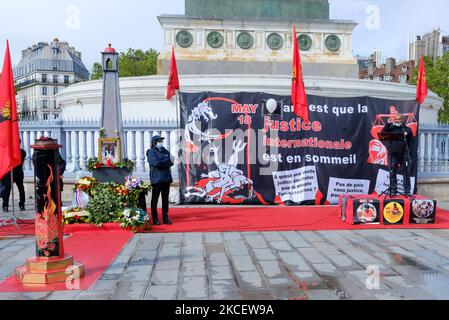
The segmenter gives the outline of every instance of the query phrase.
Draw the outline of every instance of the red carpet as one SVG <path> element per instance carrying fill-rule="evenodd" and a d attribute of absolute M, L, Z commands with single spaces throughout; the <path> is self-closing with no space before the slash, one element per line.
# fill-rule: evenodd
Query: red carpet
<path fill-rule="evenodd" d="M 339 219 L 339 208 L 335 206 L 299 207 L 217 207 L 175 208 L 170 209 L 170 217 L 174 224 L 170 226 L 163 225 L 159 226 L 154 226 L 151 232 L 160 233 L 193 232 L 213 232 L 262 231 L 310 231 L 343 230 L 384 229 L 449 229 L 449 212 L 438 208 L 437 217 L 437 223 L 433 225 L 401 225 L 397 226 L 371 225 L 354 226 L 343 222 Z M 106 224 L 101 228 L 89 225 L 77 225 L 65 226 L 65 234 L 89 233 L 103 231 L 113 232 L 122 230 L 118 224 Z M 25 225 L 19 231 L 13 226 L 0 229 L 0 236 L 34 235 L 34 225 Z"/>
<path fill-rule="evenodd" d="M 395 226 L 373 225 L 355 226 L 342 222 L 339 218 L 339 206 L 328 206 L 326 207 L 237 207 L 233 208 L 225 207 L 183 208 L 173 208 L 170 212 L 170 217 L 173 223 L 171 226 L 162 225 L 153 227 L 153 232 L 158 233 L 197 232 L 221 232 L 254 231 L 310 231 L 343 230 L 384 229 L 449 229 L 449 212 L 438 208 L 437 217 L 437 223 L 434 225 L 409 225 Z"/>
<path fill-rule="evenodd" d="M 18 222 L 19 229 L 14 225 L 9 225 L 5 227 L 0 227 L 0 238 L 5 237 L 23 236 L 28 235 L 34 235 L 35 233 L 35 229 L 34 220 L 26 220 L 19 223 Z"/>
<path fill-rule="evenodd" d="M 77 261 L 84 264 L 85 268 L 85 275 L 80 281 L 80 285 L 78 290 L 88 290 L 93 284 L 103 273 L 121 251 L 133 235 L 132 233 L 123 230 L 118 231 L 87 233 L 81 233 L 73 235 L 64 241 L 65 250 L 67 254 L 73 255 Z M 46 286 L 24 286 L 17 281 L 13 275 L 0 284 L 0 292 L 36 292 L 63 291 L 67 290 L 65 283 Z"/>

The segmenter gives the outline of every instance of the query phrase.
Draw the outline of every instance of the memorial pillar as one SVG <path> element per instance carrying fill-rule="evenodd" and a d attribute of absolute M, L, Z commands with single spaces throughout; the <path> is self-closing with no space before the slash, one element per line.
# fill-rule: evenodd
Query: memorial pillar
<path fill-rule="evenodd" d="M 16 276 L 18 280 L 24 284 L 40 284 L 42 285 L 54 283 L 64 282 L 68 279 L 76 279 L 81 277 L 84 273 L 84 266 L 75 262 L 73 257 L 65 254 L 64 250 L 62 213 L 61 204 L 60 175 L 60 166 L 59 149 L 63 147 L 56 140 L 42 136 L 32 147 L 34 150 L 33 160 L 35 180 L 35 198 L 36 212 L 35 216 L 36 236 L 36 256 L 27 260 L 25 265 L 16 269 Z"/>

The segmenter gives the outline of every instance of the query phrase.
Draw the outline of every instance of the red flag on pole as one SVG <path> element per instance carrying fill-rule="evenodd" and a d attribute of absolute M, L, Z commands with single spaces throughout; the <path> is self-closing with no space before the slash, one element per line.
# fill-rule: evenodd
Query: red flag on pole
<path fill-rule="evenodd" d="M 22 163 L 22 159 L 20 145 L 18 118 L 16 104 L 14 83 L 9 46 L 8 40 L 0 82 L 0 180 L 13 169 Z"/>
<path fill-rule="evenodd" d="M 169 80 L 167 88 L 167 99 L 169 100 L 175 95 L 176 91 L 180 89 L 178 74 L 176 59 L 175 54 L 174 47 L 172 47 L 172 56 L 171 60 L 170 69 Z"/>
<path fill-rule="evenodd" d="M 296 33 L 296 28 L 294 25 L 293 32 L 293 39 L 294 43 L 293 47 L 294 51 L 293 58 L 292 86 L 291 96 L 294 112 L 297 116 L 302 118 L 305 121 L 309 121 L 309 117 L 308 108 L 307 98 L 304 84 L 303 79 L 302 69 L 300 57 L 300 53 Z"/>
<path fill-rule="evenodd" d="M 426 71 L 425 64 L 423 56 L 421 56 L 419 69 L 417 85 L 416 101 L 420 104 L 424 102 L 428 95 L 428 85 Z"/>

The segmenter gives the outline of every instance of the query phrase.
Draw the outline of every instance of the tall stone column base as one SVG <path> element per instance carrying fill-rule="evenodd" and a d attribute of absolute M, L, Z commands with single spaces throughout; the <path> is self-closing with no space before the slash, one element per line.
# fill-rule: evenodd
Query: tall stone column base
<path fill-rule="evenodd" d="M 24 284 L 31 285 L 44 285 L 58 283 L 65 283 L 68 279 L 73 280 L 81 278 L 84 274 L 84 267 L 82 264 L 75 262 L 73 256 L 67 256 L 62 259 L 42 259 L 32 258 L 27 260 L 25 265 L 16 269 L 15 273 L 17 280 Z"/>

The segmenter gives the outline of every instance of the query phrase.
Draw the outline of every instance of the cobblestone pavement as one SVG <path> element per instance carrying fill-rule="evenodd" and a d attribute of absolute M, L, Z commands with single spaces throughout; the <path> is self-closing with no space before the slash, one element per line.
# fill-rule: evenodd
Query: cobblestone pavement
<path fill-rule="evenodd" d="M 205 300 L 238 300 L 305 299 L 315 300 L 362 299 L 449 299 L 449 230 L 371 230 L 367 231 L 294 232 L 197 233 L 175 234 L 143 234 L 134 236 L 113 263 L 90 290 L 46 293 L 0 293 L 0 299 L 84 299 Z M 17 266 L 33 255 L 33 238 L 26 237 L 0 240 L 0 281 L 9 276 Z M 376 286 L 376 273 L 379 272 L 379 282 Z M 370 277 L 368 271 L 374 272 Z"/>
<path fill-rule="evenodd" d="M 197 300 L 238 300 L 307 299 L 311 300 L 434 299 L 449 299 L 449 230 L 368 230 L 362 231 L 207 233 L 163 234 L 136 234 L 98 281 L 87 291 L 73 291 L 46 293 L 0 293 L 0 299 L 90 299 Z M 34 241 L 32 237 L 19 237 L 0 240 L 0 281 L 12 274 L 15 268 L 34 254 Z"/>

